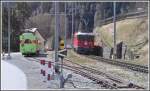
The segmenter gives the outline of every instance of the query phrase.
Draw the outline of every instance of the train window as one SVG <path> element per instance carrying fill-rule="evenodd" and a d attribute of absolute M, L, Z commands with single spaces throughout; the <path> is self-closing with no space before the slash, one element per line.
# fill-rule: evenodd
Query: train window
<path fill-rule="evenodd" d="M 36 40 L 32 40 L 32 43 L 37 44 L 39 42 Z"/>
<path fill-rule="evenodd" d="M 64 44 L 61 44 L 61 46 L 64 46 Z"/>
<path fill-rule="evenodd" d="M 81 40 L 86 40 L 90 41 L 94 40 L 94 36 L 86 35 L 87 36 L 83 35 L 78 35 L 78 39 Z"/>
<path fill-rule="evenodd" d="M 27 44 L 28 44 L 32 43 L 30 39 L 26 39 L 24 43 Z"/>

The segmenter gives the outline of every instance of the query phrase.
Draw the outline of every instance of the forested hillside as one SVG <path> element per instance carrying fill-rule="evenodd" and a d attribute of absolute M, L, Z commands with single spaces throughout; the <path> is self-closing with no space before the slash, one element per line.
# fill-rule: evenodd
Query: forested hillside
<path fill-rule="evenodd" d="M 54 24 L 55 26 L 54 19 L 55 17 L 49 14 L 54 14 L 55 10 L 54 5 L 54 3 L 50 2 L 42 2 L 44 3 L 38 2 L 18 2 L 16 3 L 10 3 L 11 9 L 11 44 L 13 45 L 18 43 L 18 38 L 22 31 L 23 30 L 26 28 L 36 27 L 40 28 L 39 31 L 45 38 L 51 37 L 51 35 L 54 35 Z M 72 29 L 72 13 L 73 11 L 74 24 L 73 31 L 92 32 L 94 28 L 100 25 L 99 22 L 100 21 L 113 16 L 113 3 L 109 2 L 81 2 L 73 3 L 68 2 L 66 6 L 67 6 L 67 16 L 67 38 L 69 38 L 71 37 Z M 124 14 L 131 12 L 143 11 L 147 11 L 148 4 L 144 2 L 118 2 L 116 5 L 116 11 L 117 15 Z M 6 2 L 3 2 L 2 11 L 3 12 L 2 19 L 3 26 L 2 27 L 3 43 L 2 41 L 3 47 L 3 48 L 7 49 L 7 36 L 8 14 L 8 10 Z M 64 6 L 65 8 L 65 3 L 61 2 L 59 5 L 59 9 L 62 15 L 65 11 Z M 62 33 L 64 30 L 64 20 L 65 16 L 61 16 L 61 24 L 60 26 L 62 30 Z M 14 51 L 18 51 L 18 46 L 11 46 L 11 50 Z M 74 9 L 71 8 L 73 7 Z"/>

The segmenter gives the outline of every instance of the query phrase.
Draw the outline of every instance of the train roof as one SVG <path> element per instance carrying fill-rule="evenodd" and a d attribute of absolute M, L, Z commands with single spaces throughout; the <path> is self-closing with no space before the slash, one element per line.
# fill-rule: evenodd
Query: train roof
<path fill-rule="evenodd" d="M 78 32 L 74 34 L 77 35 L 89 35 L 94 36 L 94 33 L 88 33 Z"/>
<path fill-rule="evenodd" d="M 28 29 L 25 29 L 26 32 L 34 32 L 38 29 L 36 28 L 32 28 Z"/>
<path fill-rule="evenodd" d="M 28 36 L 29 35 L 33 35 L 33 33 L 29 32 L 25 32 L 27 33 L 22 33 L 22 35 Z"/>

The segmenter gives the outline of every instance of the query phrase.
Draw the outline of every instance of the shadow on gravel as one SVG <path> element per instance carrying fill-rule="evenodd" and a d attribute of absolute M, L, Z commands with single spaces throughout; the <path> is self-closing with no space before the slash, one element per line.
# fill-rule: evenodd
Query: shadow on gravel
<path fill-rule="evenodd" d="M 26 55 L 23 57 L 47 57 L 48 54 L 39 54 L 37 55 Z"/>

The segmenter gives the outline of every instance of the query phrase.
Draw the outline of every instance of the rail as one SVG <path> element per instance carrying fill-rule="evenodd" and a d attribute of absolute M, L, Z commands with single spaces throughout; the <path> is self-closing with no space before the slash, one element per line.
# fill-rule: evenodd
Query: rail
<path fill-rule="evenodd" d="M 147 66 L 143 66 L 135 64 L 127 63 L 128 62 L 123 62 L 118 60 L 108 59 L 102 57 L 96 56 L 86 56 L 86 57 L 97 60 L 98 61 L 107 62 L 107 63 L 119 66 L 128 68 L 135 71 L 146 73 L 148 73 L 148 67 Z"/>
<path fill-rule="evenodd" d="M 66 61 L 64 62 L 69 62 L 74 65 L 70 67 L 73 68 L 77 70 L 79 70 L 83 72 L 86 71 L 85 73 L 89 73 L 90 76 L 92 74 L 94 78 L 95 76 L 93 75 L 96 75 L 104 77 L 106 79 L 101 79 L 104 80 L 108 83 L 112 85 L 111 89 L 113 86 L 117 86 L 114 88 L 132 88 L 141 89 L 145 89 L 142 87 L 137 85 L 124 80 L 121 78 L 115 75 L 115 76 L 111 74 L 106 73 L 102 71 L 98 70 L 85 66 L 82 65 L 74 62 L 70 60 L 67 58 L 63 59 Z M 68 64 L 67 66 L 69 66 Z M 98 77 L 97 79 L 99 79 Z M 107 82 L 106 80 L 107 78 Z"/>
<path fill-rule="evenodd" d="M 77 74 L 78 74 L 94 81 L 98 84 L 100 84 L 101 87 L 112 89 L 127 88 L 131 89 L 130 88 L 142 89 L 146 89 L 142 87 L 132 83 L 126 82 L 118 77 L 115 76 L 115 77 L 111 75 L 101 71 L 88 67 L 82 65 L 74 62 L 72 61 L 62 54 L 58 55 L 61 56 L 65 57 L 64 58 L 63 60 L 65 60 L 63 64 L 63 68 L 70 70 L 76 73 Z M 34 58 L 26 58 L 29 60 L 33 61 L 40 62 L 40 59 Z M 58 65 L 61 65 L 61 63 L 58 63 Z M 48 62 L 49 61 L 46 61 L 46 65 Z M 124 84 L 125 85 L 120 85 L 120 84 Z M 69 65 L 68 63 L 69 61 Z"/>

